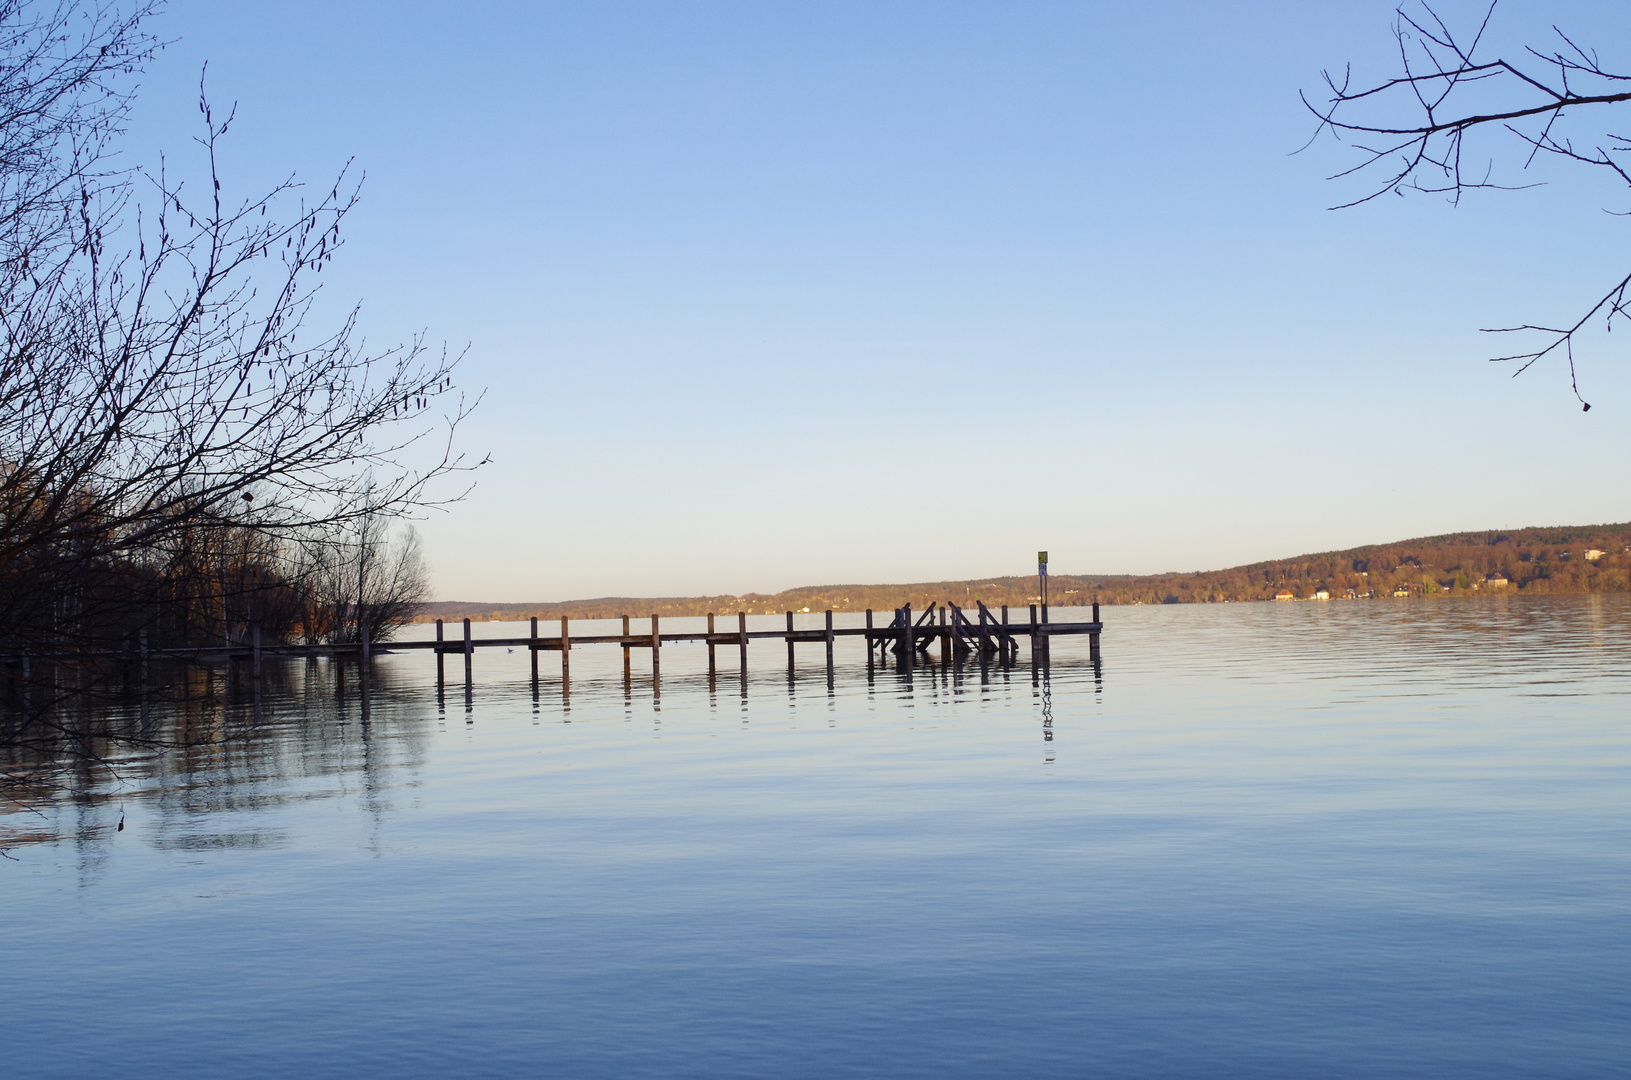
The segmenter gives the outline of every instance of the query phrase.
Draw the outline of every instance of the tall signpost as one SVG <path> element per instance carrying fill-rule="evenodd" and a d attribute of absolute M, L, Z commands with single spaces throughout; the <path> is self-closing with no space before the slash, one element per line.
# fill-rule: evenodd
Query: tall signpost
<path fill-rule="evenodd" d="M 1048 558 L 1048 551 L 1038 551 L 1038 571 L 1042 611 L 1042 623 L 1048 623 L 1048 580 L 1047 576 Z"/>

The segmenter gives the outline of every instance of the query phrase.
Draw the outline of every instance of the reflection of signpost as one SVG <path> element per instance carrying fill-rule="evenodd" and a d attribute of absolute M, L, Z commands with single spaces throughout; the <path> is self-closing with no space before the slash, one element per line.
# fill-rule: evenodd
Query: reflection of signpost
<path fill-rule="evenodd" d="M 1042 620 L 1045 624 L 1048 620 L 1047 576 L 1048 551 L 1038 551 L 1038 571 L 1042 612 Z"/>

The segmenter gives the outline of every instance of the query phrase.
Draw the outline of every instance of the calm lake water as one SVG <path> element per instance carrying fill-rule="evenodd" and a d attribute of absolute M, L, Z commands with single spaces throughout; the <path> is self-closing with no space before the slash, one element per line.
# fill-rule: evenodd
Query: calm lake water
<path fill-rule="evenodd" d="M 931 671 L 867 673 L 862 646 L 843 642 L 832 692 L 816 645 L 790 678 L 780 643 L 754 644 L 745 692 L 728 649 L 710 687 L 702 645 L 665 647 L 660 696 L 638 651 L 627 693 L 616 648 L 575 650 L 570 703 L 561 703 L 557 657 L 545 653 L 535 699 L 524 654 L 477 653 L 474 694 L 453 683 L 440 703 L 428 655 L 380 657 L 367 717 L 327 663 L 294 663 L 269 678 L 258 717 L 242 688 L 193 698 L 164 716 L 187 750 L 116 754 L 115 773 L 69 764 L 37 774 L 29 810 L 2 811 L 0 1053 L 5 1077 L 1595 1077 L 1631 1075 L 1631 607 L 1626 598 L 1518 598 L 1107 608 L 1102 667 L 1089 664 L 1086 640 L 1056 643 L 1051 670 Z"/>

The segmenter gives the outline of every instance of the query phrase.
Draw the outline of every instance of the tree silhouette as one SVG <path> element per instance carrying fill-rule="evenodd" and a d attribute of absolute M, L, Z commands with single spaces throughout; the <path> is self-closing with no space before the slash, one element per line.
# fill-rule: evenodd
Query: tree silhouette
<path fill-rule="evenodd" d="M 1591 119 L 1631 99 L 1631 75 L 1605 68 L 1596 51 L 1582 46 L 1554 25 L 1556 40 L 1550 48 L 1526 47 L 1514 56 L 1491 56 L 1482 50 L 1497 6 L 1493 1 L 1478 24 L 1458 33 L 1425 4 L 1417 15 L 1398 8 L 1393 29 L 1400 64 L 1394 77 L 1356 87 L 1349 66 L 1338 76 L 1322 71 L 1327 94 L 1322 101 L 1302 100 L 1319 121 L 1314 137 L 1327 132 L 1350 141 L 1360 160 L 1332 178 L 1366 178 L 1361 194 L 1335 208 L 1350 208 L 1388 193 L 1418 192 L 1445 195 L 1457 203 L 1467 192 L 1484 189 L 1510 190 L 1535 185 L 1497 181 L 1494 161 L 1473 150 L 1470 139 L 1488 133 L 1509 141 L 1527 169 L 1542 154 L 1609 172 L 1617 182 L 1631 185 L 1624 155 L 1631 150 L 1631 138 L 1590 127 L 1581 135 L 1570 134 L 1568 120 L 1589 109 Z M 1607 330 L 1625 318 L 1630 271 L 1585 305 L 1583 313 L 1557 325 L 1538 323 L 1487 329 L 1489 333 L 1530 335 L 1531 348 L 1489 359 L 1516 364 L 1515 376 L 1549 355 L 1562 354 L 1567 362 L 1572 390 L 1586 412 L 1591 407 L 1580 394 L 1574 354 L 1578 334 L 1599 317 Z"/>
<path fill-rule="evenodd" d="M 346 169 L 312 195 L 291 177 L 258 196 L 233 199 L 217 162 L 234 114 L 217 114 L 200 87 L 196 180 L 181 179 L 164 163 L 149 171 L 110 168 L 111 151 L 132 105 L 123 81 L 152 58 L 158 42 L 141 29 L 156 5 L 138 4 L 123 15 L 98 0 L 0 0 L 0 644 L 6 651 L 66 649 L 129 639 L 138 627 L 194 638 L 207 625 L 228 639 L 253 604 L 293 585 L 314 544 L 349 545 L 355 533 L 460 495 L 435 489 L 436 480 L 471 467 L 451 448 L 453 432 L 470 407 L 454 386 L 456 357 L 417 338 L 395 347 L 374 349 L 360 338 L 355 308 L 334 326 L 312 325 L 315 280 L 341 246 L 341 226 L 358 201 Z"/>

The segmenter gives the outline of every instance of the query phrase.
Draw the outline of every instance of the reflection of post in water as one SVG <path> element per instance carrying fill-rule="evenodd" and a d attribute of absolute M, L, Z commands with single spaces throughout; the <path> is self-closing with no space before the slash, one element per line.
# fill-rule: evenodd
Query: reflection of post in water
<path fill-rule="evenodd" d="M 1044 763 L 1052 763 L 1055 759 L 1055 752 L 1052 744 L 1054 739 L 1053 724 L 1053 719 L 1051 711 L 1051 690 L 1048 679 L 1044 679 L 1042 694 L 1043 738 L 1046 745 Z"/>
<path fill-rule="evenodd" d="M 1054 751 L 1051 745 L 1054 740 L 1054 725 L 1051 704 L 1051 673 L 1045 657 L 1040 667 L 1040 681 L 1038 693 L 1041 707 L 1043 740 L 1046 745 L 1044 762 L 1051 763 L 1054 759 Z M 1034 678 L 1033 685 L 1038 685 Z"/>

